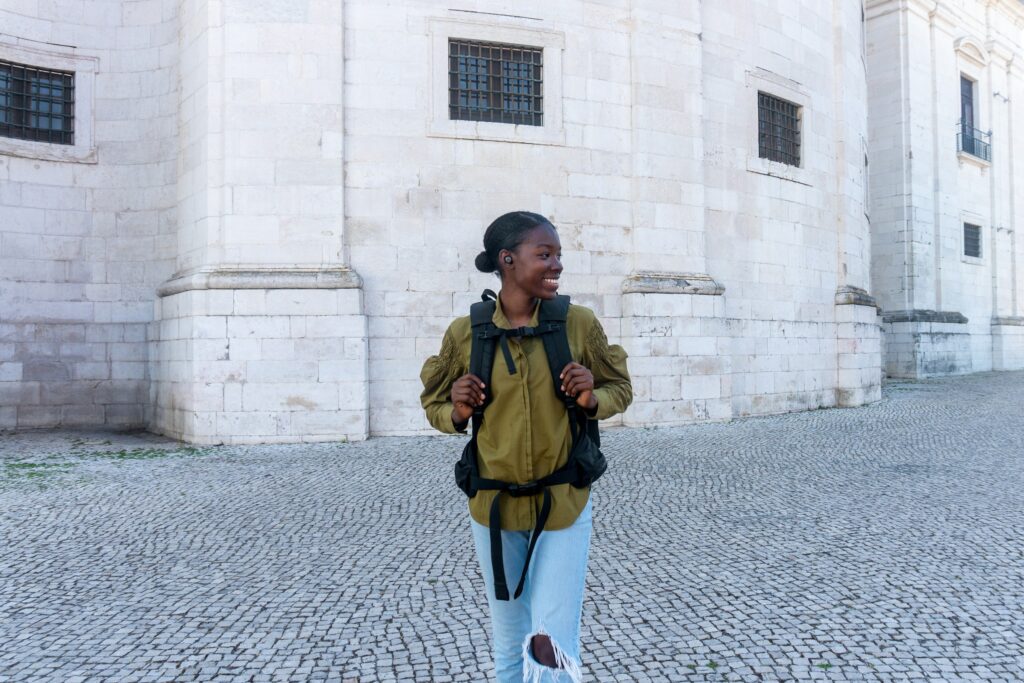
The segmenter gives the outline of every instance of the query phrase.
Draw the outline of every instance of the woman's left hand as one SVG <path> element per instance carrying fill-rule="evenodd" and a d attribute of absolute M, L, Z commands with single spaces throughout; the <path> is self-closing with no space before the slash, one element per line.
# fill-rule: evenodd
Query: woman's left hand
<path fill-rule="evenodd" d="M 597 407 L 597 398 L 593 395 L 594 383 L 594 378 L 590 370 L 576 362 L 569 362 L 560 374 L 562 390 L 571 397 L 575 398 L 578 405 L 586 410 L 591 411 Z"/>

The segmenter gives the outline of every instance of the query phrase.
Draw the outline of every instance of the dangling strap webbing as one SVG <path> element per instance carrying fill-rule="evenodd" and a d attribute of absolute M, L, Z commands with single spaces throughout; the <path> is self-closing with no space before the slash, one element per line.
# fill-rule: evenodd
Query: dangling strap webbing
<path fill-rule="evenodd" d="M 499 491 L 495 496 L 491 505 L 489 525 L 492 568 L 496 599 L 505 601 L 509 600 L 509 593 L 504 569 L 499 500 L 506 491 Z M 521 596 L 526 580 L 531 559 L 536 545 L 549 517 L 551 508 L 551 497 L 550 490 L 546 485 L 543 489 L 543 502 L 528 547 L 521 575 L 512 598 L 517 599 Z"/>

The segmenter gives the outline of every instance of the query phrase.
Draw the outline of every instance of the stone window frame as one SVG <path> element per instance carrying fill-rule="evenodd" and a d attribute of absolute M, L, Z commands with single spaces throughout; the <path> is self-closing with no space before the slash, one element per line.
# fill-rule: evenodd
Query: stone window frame
<path fill-rule="evenodd" d="M 428 135 L 432 137 L 500 141 L 531 144 L 564 145 L 566 137 L 563 120 L 563 54 L 565 47 L 565 34 L 561 32 L 506 24 L 488 23 L 450 18 L 433 18 L 428 21 L 431 55 L 430 99 L 431 103 Z M 543 50 L 544 75 L 543 82 L 544 124 L 541 126 L 449 119 L 449 88 L 448 59 L 449 39 L 520 45 Z"/>
<path fill-rule="evenodd" d="M 961 212 L 958 228 L 958 252 L 962 262 L 973 265 L 984 265 L 987 260 L 987 255 L 990 250 L 986 245 L 985 237 L 986 233 L 986 223 L 980 215 L 967 212 Z M 970 256 L 965 253 L 966 248 L 965 241 L 965 224 L 976 225 L 979 229 L 979 246 L 981 257 L 976 257 Z"/>
<path fill-rule="evenodd" d="M 42 160 L 78 163 L 97 163 L 94 108 L 95 92 L 95 78 L 98 71 L 98 57 L 79 54 L 75 48 L 47 44 L 45 48 L 0 40 L 0 59 L 43 69 L 73 72 L 75 81 L 74 124 L 75 133 L 73 145 L 0 137 L 0 154 Z"/>
<path fill-rule="evenodd" d="M 991 131 L 989 98 L 985 96 L 989 90 L 987 74 L 990 57 L 980 42 L 969 36 L 964 36 L 955 41 L 954 48 L 956 55 L 956 86 L 955 116 L 953 128 L 954 134 L 952 142 L 956 144 L 955 135 L 960 132 L 961 111 L 960 84 L 961 77 L 973 81 L 974 93 L 972 104 L 975 122 L 974 127 L 981 131 Z M 957 157 L 961 166 L 966 162 L 982 168 L 989 168 L 992 162 L 957 149 Z M 992 139 L 987 142 L 992 146 Z"/>
<path fill-rule="evenodd" d="M 808 168 L 808 161 L 813 152 L 812 144 L 816 128 L 813 113 L 810 107 L 811 98 L 806 89 L 797 82 L 761 68 L 746 71 L 746 94 L 743 100 L 744 120 L 748 122 L 746 167 L 749 172 L 775 177 L 809 186 L 813 185 L 811 173 Z M 759 122 L 758 99 L 759 92 L 786 100 L 798 106 L 800 113 L 800 134 L 801 146 L 800 165 L 796 166 L 759 157 Z"/>

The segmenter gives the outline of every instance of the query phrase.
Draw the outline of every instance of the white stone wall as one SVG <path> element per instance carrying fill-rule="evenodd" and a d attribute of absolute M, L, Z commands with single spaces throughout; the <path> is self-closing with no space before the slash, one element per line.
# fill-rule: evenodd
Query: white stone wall
<path fill-rule="evenodd" d="M 142 58 L 146 71 L 118 82 L 104 52 L 96 76 L 96 92 L 156 94 L 158 115 L 125 103 L 129 125 L 97 126 L 98 164 L 53 163 L 54 185 L 92 221 L 124 220 L 125 243 L 142 265 L 139 288 L 103 290 L 113 304 L 133 311 L 135 331 L 103 342 L 103 353 L 132 354 L 133 385 L 105 387 L 111 403 L 123 401 L 154 430 L 202 443 L 353 438 L 429 431 L 418 401 L 421 362 L 438 349 L 444 328 L 496 281 L 472 267 L 487 223 L 506 210 L 529 209 L 549 216 L 559 228 L 564 250 L 563 290 L 598 313 L 611 340 L 627 346 L 637 399 L 620 423 L 658 426 L 877 400 L 881 344 L 868 279 L 870 238 L 865 207 L 866 90 L 862 25 L 857 4 L 801 0 L 798 11 L 767 1 L 717 3 L 601 2 L 518 2 L 513 16 L 498 0 L 473 0 L 452 8 L 431 2 L 168 0 L 166 4 L 125 2 L 111 27 L 160 17 L 136 49 L 146 54 L 157 39 L 172 80 Z M 545 56 L 545 125 L 537 127 L 448 121 L 444 50 L 449 37 L 541 46 Z M 757 90 L 761 88 L 801 106 L 802 164 L 794 168 L 757 158 Z M 0 409 L 17 426 L 25 401 L 44 389 L 23 379 L 21 367 L 4 364 L 0 379 L 11 387 Z M 103 170 L 126 130 L 137 157 L 122 174 Z M 77 300 L 50 280 L 40 291 L 65 305 Z M 81 313 L 83 326 L 113 323 L 94 305 Z M 40 332 L 24 328 L 25 344 L 42 350 Z M 4 183 L 3 207 L 15 206 L 15 183 Z M 74 22 L 80 2 L 56 8 Z M 103 256 L 125 247 L 105 237 Z M 7 257 L 7 233 L 0 242 L 0 259 Z M 80 268 L 78 252 L 61 257 Z M 160 168 L 159 184 L 146 174 Z"/>
<path fill-rule="evenodd" d="M 388 4 L 352 1 L 346 5 L 346 228 L 353 268 L 364 278 L 370 334 L 371 432 L 404 433 L 424 431 L 417 374 L 424 357 L 437 351 L 442 331 L 493 279 L 475 272 L 472 263 L 488 221 L 508 209 L 527 208 L 549 215 L 559 228 L 567 260 L 564 290 L 597 311 L 613 339 L 628 347 L 638 400 L 625 419 L 629 424 L 668 424 L 837 404 L 839 376 L 838 340 L 850 330 L 840 331 L 836 295 L 841 284 L 868 289 L 868 230 L 864 207 L 866 128 L 864 97 L 863 40 L 859 8 L 804 4 L 805 24 L 793 23 L 772 3 L 655 5 L 651 3 L 561 4 L 524 3 L 511 18 L 498 2 L 475 2 L 462 13 L 413 2 Z M 547 74 L 562 94 L 562 137 L 540 143 L 497 141 L 494 129 L 451 131 L 433 127 L 432 89 L 444 86 L 431 65 L 439 35 L 541 45 L 558 56 L 561 73 Z M 757 87 L 791 97 L 805 107 L 805 161 L 800 169 L 777 168 L 757 158 Z M 644 291 L 622 294 L 627 279 L 650 271 L 707 278 L 725 287 L 724 294 Z M 873 340 L 846 353 L 875 355 L 865 366 L 878 366 L 878 332 L 872 310 L 861 331 Z M 866 385 L 844 374 L 871 398 L 879 389 L 877 373 Z"/>
<path fill-rule="evenodd" d="M 152 315 L 153 288 L 172 271 L 175 219 L 177 15 L 175 1 L 56 0 L 44 3 L 13 0 L 0 4 L 0 58 L 21 63 L 79 70 L 77 81 L 76 143 L 74 147 L 0 139 L 0 428 L 93 425 L 137 427 L 145 425 L 147 346 L 145 332 Z"/>
<path fill-rule="evenodd" d="M 1024 283 L 1017 270 L 1023 248 L 1017 234 L 1022 218 L 1020 200 L 1024 186 L 1018 162 L 1021 152 L 1021 118 L 1014 97 L 1024 91 L 1024 7 L 1020 2 L 968 0 L 956 3 L 894 2 L 867 2 L 869 90 L 871 138 L 871 201 L 874 291 L 888 317 L 901 320 L 885 327 L 892 352 L 886 355 L 886 368 L 889 375 L 911 377 L 939 373 L 959 373 L 994 369 L 996 344 L 992 324 L 994 318 L 1018 316 Z M 976 128 L 991 132 L 991 162 L 957 151 L 961 74 L 975 81 Z M 963 254 L 963 225 L 965 221 L 982 227 L 982 257 L 974 259 Z M 937 322 L 922 311 L 964 316 L 964 323 Z M 919 323 L 902 321 L 916 310 Z"/>
<path fill-rule="evenodd" d="M 872 306 L 855 303 L 837 305 L 840 288 L 868 289 L 869 235 L 864 203 L 866 127 L 863 49 L 859 8 L 853 3 L 811 3 L 801 8 L 802 23 L 790 22 L 768 3 L 705 3 L 703 28 L 708 271 L 725 286 L 725 316 L 731 323 L 732 406 L 737 415 L 759 414 L 843 404 L 836 395 L 876 397 L 880 388 L 877 378 L 864 380 L 848 371 L 877 364 L 877 330 Z M 757 158 L 757 94 L 759 90 L 801 105 L 801 164 L 797 167 Z M 865 343 L 851 345 L 849 325 L 856 323 Z M 867 308 L 870 312 L 852 312 L 849 308 Z"/>

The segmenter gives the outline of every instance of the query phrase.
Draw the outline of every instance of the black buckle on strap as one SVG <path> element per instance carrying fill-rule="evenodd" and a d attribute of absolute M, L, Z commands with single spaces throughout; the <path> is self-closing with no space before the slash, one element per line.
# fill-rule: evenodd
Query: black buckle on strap
<path fill-rule="evenodd" d="M 513 497 L 522 497 L 535 495 L 541 492 L 545 488 L 536 481 L 532 481 L 524 484 L 509 484 L 507 489 L 504 491 Z"/>
<path fill-rule="evenodd" d="M 508 329 L 505 335 L 512 337 L 531 337 L 537 335 L 537 328 L 526 326 L 520 326 L 522 327 Z"/>

